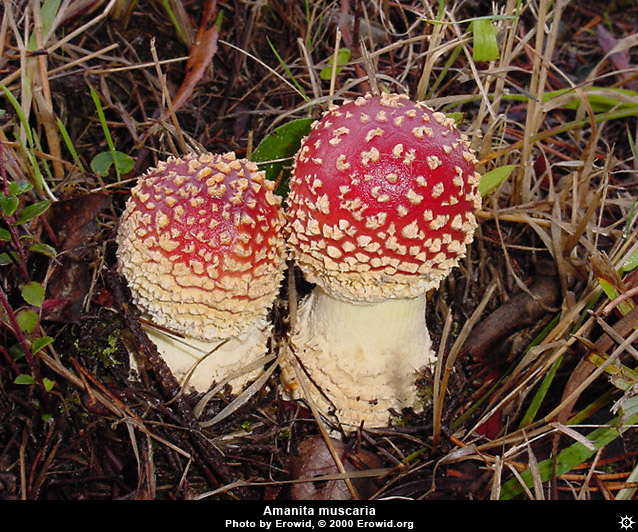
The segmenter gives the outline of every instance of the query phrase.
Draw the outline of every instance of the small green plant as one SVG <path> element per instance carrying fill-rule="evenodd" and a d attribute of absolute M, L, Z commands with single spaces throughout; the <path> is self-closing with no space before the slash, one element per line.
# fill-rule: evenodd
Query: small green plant
<path fill-rule="evenodd" d="M 92 170 L 96 173 L 103 177 L 107 176 L 112 165 L 114 168 L 119 182 L 121 175 L 129 172 L 133 169 L 135 162 L 130 156 L 116 149 L 108 127 L 102 106 L 98 95 L 94 88 L 90 87 L 91 95 L 98 114 L 99 120 L 102 127 L 109 150 L 104 152 L 98 153 L 92 160 L 90 164 Z"/>
<path fill-rule="evenodd" d="M 105 368 L 108 368 L 122 364 L 116 357 L 118 350 L 118 340 L 122 332 L 119 328 L 110 333 L 106 339 L 106 344 L 101 340 L 94 340 L 88 347 L 81 345 L 80 339 L 76 338 L 74 342 L 74 346 L 78 351 L 86 354 L 92 357 L 96 357 Z"/>
<path fill-rule="evenodd" d="M 628 414 L 625 412 L 612 419 L 605 425 L 590 432 L 583 441 L 579 441 L 564 449 L 556 456 L 543 461 L 538 464 L 538 471 L 543 482 L 547 481 L 554 475 L 558 476 L 570 471 L 591 457 L 594 453 L 620 436 L 638 421 L 638 413 Z M 500 500 L 509 500 L 524 492 L 524 486 L 531 487 L 534 481 L 532 471 L 528 469 L 519 475 L 519 478 L 513 478 L 504 483 L 501 488 Z"/>
<path fill-rule="evenodd" d="M 0 168 L 0 174 L 2 178 L 2 190 L 0 194 L 0 262 L 0 271 L 5 278 L 13 280 L 13 285 L 19 288 L 20 297 L 11 297 L 5 290 L 5 286 L 0 286 L 0 306 L 3 325 L 9 330 L 14 342 L 6 347 L 0 346 L 0 353 L 16 374 L 14 383 L 20 385 L 36 385 L 43 393 L 45 407 L 48 403 L 48 393 L 53 389 L 55 382 L 41 376 L 36 356 L 40 351 L 53 342 L 53 338 L 41 333 L 40 322 L 41 313 L 45 300 L 45 288 L 41 283 L 30 278 L 30 271 L 27 266 L 27 260 L 32 253 L 42 253 L 50 257 L 55 257 L 55 249 L 37 241 L 35 235 L 23 228 L 43 214 L 51 204 L 49 200 L 37 201 L 27 205 L 27 194 L 33 187 L 27 180 L 9 182 L 4 163 Z M 0 158 L 4 158 L 4 148 L 0 143 Z M 20 359 L 26 359 L 27 368 L 20 364 Z M 45 418 L 51 414 L 45 414 Z"/>

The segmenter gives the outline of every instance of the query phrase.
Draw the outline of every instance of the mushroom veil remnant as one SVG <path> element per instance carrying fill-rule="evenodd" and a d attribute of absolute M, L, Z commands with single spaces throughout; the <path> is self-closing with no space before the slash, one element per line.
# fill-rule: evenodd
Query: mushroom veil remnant
<path fill-rule="evenodd" d="M 313 399 L 323 412 L 333 412 L 344 425 L 387 426 L 391 411 L 415 405 L 417 399 L 415 381 L 418 371 L 431 365 L 435 359 L 425 321 L 426 291 L 437 287 L 465 254 L 477 224 L 474 213 L 482 201 L 477 190 L 479 178 L 467 137 L 457 131 L 453 119 L 403 95 L 385 94 L 378 97 L 364 96 L 328 111 L 313 127 L 296 156 L 288 201 L 288 249 L 308 281 L 317 284 L 312 293 L 301 303 L 291 341 L 294 352 L 310 379 Z M 285 389 L 295 398 L 301 390 L 289 367 L 281 371 Z"/>
<path fill-rule="evenodd" d="M 195 368 L 188 381 L 190 386 L 200 391 L 253 363 L 265 354 L 271 329 L 267 316 L 279 289 L 285 263 L 285 246 L 281 230 L 284 222 L 281 199 L 273 193 L 274 186 L 252 162 L 238 158 L 232 152 L 223 155 L 205 154 L 171 158 L 147 172 L 133 189 L 121 219 L 117 237 L 118 268 L 130 287 L 134 304 L 154 324 L 183 336 L 167 334 L 158 328 L 147 327 L 147 331 L 175 376 L 182 380 Z M 261 370 L 253 370 L 230 381 L 232 388 L 241 387 Z"/>

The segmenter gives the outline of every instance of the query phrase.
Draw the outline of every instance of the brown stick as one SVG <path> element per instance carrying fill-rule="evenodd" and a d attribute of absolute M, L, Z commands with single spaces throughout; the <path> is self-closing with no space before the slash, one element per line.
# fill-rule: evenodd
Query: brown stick
<path fill-rule="evenodd" d="M 557 304 L 560 295 L 558 278 L 552 275 L 544 275 L 542 272 L 529 288 L 529 292 L 521 292 L 514 296 L 494 311 L 477 325 L 470 334 L 464 347 L 464 352 L 474 358 L 481 358 L 486 355 L 497 345 L 514 332 L 528 326 L 535 324 L 541 317 L 547 313 L 547 308 Z"/>
<path fill-rule="evenodd" d="M 180 392 L 180 385 L 159 353 L 156 346 L 151 342 L 128 303 L 129 299 L 126 294 L 122 279 L 114 272 L 108 269 L 105 273 L 105 280 L 124 319 L 126 325 L 138 343 L 141 354 L 145 357 L 156 376 L 162 392 L 166 399 L 171 401 L 185 426 L 191 439 L 193 445 L 201 456 L 203 469 L 214 487 L 219 487 L 218 479 L 227 484 L 233 483 L 233 474 L 229 467 L 224 463 L 222 454 L 209 443 L 192 411 L 179 392 Z M 236 491 L 245 491 L 240 486 Z M 210 474 L 209 467 L 216 475 Z"/>

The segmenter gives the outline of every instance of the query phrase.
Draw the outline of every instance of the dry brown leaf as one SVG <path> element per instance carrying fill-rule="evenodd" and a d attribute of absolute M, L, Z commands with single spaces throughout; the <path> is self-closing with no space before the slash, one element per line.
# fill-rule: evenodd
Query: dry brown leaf
<path fill-rule="evenodd" d="M 323 438 L 316 436 L 305 439 L 299 444 L 298 453 L 291 461 L 290 466 L 292 477 L 296 479 L 312 479 L 340 473 Z M 315 482 L 303 482 L 293 484 L 290 490 L 291 498 L 295 500 L 350 500 L 351 496 L 344 480 L 335 479 Z M 346 470 L 350 472 L 366 469 L 373 469 L 381 466 L 381 460 L 377 455 L 365 450 L 348 450 L 344 443 L 333 439 L 332 443 Z M 370 479 L 364 478 L 352 479 L 352 481 L 360 495 L 365 498 L 376 490 Z"/>

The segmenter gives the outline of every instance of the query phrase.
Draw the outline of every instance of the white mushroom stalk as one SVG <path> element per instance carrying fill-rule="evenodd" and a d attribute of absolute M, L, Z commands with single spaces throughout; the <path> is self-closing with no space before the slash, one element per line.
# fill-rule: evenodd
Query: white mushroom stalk
<path fill-rule="evenodd" d="M 324 413 L 336 408 L 340 422 L 356 425 L 363 419 L 372 426 L 388 425 L 389 409 L 397 409 L 414 404 L 416 399 L 415 376 L 426 365 L 433 361 L 430 338 L 425 322 L 426 295 L 405 299 L 390 299 L 377 303 L 359 304 L 334 298 L 318 286 L 304 301 L 298 314 L 299 324 L 293 338 L 294 345 L 314 383 L 320 386 L 313 398 Z"/>
<path fill-rule="evenodd" d="M 385 94 L 379 97 L 363 97 L 330 110 L 315 125 L 296 156 L 288 201 L 288 249 L 307 279 L 317 287 L 301 304 L 290 344 L 311 383 L 311 398 L 325 414 L 334 414 L 347 430 L 363 422 L 368 426 L 387 426 L 391 412 L 417 406 L 416 379 L 420 371 L 431 366 L 435 358 L 425 320 L 426 292 L 437 287 L 465 254 L 477 224 L 473 212 L 481 206 L 475 162 L 466 137 L 458 132 L 452 119 L 404 96 Z M 301 390 L 289 367 L 282 370 L 283 385 L 291 396 L 299 396 Z"/>
<path fill-rule="evenodd" d="M 175 377 L 201 393 L 243 367 L 249 366 L 265 355 L 272 327 L 268 320 L 268 313 L 278 293 L 285 263 L 284 241 L 281 232 L 284 220 L 280 198 L 273 193 L 274 186 L 254 164 L 231 153 L 216 155 L 207 153 L 198 156 L 191 154 L 180 159 L 171 158 L 142 176 L 134 188 L 121 219 L 117 237 L 118 269 L 128 282 L 134 304 L 156 326 L 146 328 Z M 241 388 L 263 370 L 253 370 L 230 381 L 232 389 Z"/>

